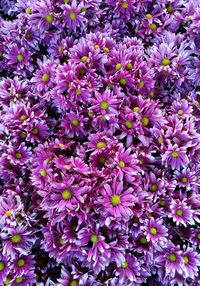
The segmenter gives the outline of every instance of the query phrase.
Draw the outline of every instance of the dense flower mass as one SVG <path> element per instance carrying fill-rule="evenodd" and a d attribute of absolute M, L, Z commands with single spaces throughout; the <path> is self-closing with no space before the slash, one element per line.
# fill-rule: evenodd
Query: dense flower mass
<path fill-rule="evenodd" d="M 200 286 L 200 96 L 200 0 L 0 0 L 0 286 L 104 286 Z"/>

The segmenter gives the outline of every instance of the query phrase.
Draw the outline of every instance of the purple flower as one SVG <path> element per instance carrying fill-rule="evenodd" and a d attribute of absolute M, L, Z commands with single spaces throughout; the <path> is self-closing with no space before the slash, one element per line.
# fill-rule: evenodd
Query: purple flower
<path fill-rule="evenodd" d="M 194 249 L 189 247 L 183 251 L 182 256 L 184 261 L 183 272 L 183 276 L 184 278 L 188 278 L 195 279 L 195 276 L 198 276 L 198 269 L 200 265 L 200 258 L 198 253 L 194 251 Z"/>
<path fill-rule="evenodd" d="M 9 61 L 7 63 L 11 65 L 16 64 L 16 66 L 18 70 L 22 70 L 23 68 L 27 68 L 27 66 L 29 66 L 30 57 L 30 53 L 23 48 L 19 48 L 17 45 L 13 45 L 10 49 L 10 51 L 7 57 Z"/>
<path fill-rule="evenodd" d="M 146 235 L 147 241 L 151 241 L 153 243 L 163 244 L 167 242 L 167 240 L 166 238 L 168 234 L 167 233 L 167 228 L 163 225 L 163 221 L 161 220 L 150 219 L 150 220 L 146 222 L 146 224 L 144 234 Z"/>
<path fill-rule="evenodd" d="M 172 200 L 170 207 L 171 213 L 169 213 L 169 217 L 173 218 L 177 225 L 182 224 L 185 226 L 188 224 L 194 224 L 193 214 L 193 210 L 191 210 L 191 207 L 187 205 L 187 203 L 186 199 L 181 200 L 183 201 L 176 200 Z"/>
<path fill-rule="evenodd" d="M 165 167 L 166 166 L 170 165 L 172 169 L 176 169 L 180 170 L 180 167 L 184 167 L 183 166 L 187 167 L 189 160 L 187 156 L 186 149 L 185 147 L 178 147 L 178 145 L 176 144 L 172 145 L 170 143 L 166 151 L 162 156 L 162 161 L 165 163 Z"/>

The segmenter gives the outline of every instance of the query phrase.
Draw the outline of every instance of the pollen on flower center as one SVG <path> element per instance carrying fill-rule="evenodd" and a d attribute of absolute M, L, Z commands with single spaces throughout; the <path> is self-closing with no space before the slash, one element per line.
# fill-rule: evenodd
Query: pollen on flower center
<path fill-rule="evenodd" d="M 93 234 L 90 239 L 93 243 L 97 243 L 98 241 L 98 236 L 94 234 Z"/>
<path fill-rule="evenodd" d="M 70 282 L 70 286 L 78 286 L 78 281 L 77 280 L 73 280 Z"/>
<path fill-rule="evenodd" d="M 71 121 L 72 125 L 77 127 L 79 124 L 79 120 L 78 119 L 74 119 L 72 120 Z"/>
<path fill-rule="evenodd" d="M 5 267 L 5 263 L 2 261 L 0 261 L 0 271 L 2 271 Z"/>
<path fill-rule="evenodd" d="M 21 159 L 22 158 L 22 154 L 20 152 L 16 152 L 15 155 L 15 156 L 17 159 Z"/>
<path fill-rule="evenodd" d="M 179 157 L 179 152 L 177 151 L 173 151 L 171 155 L 173 155 L 171 156 L 175 158 Z"/>
<path fill-rule="evenodd" d="M 23 276 L 19 276 L 21 277 L 17 277 L 15 280 L 16 283 L 18 284 L 22 282 L 23 280 Z"/>
<path fill-rule="evenodd" d="M 115 70 L 117 70 L 117 71 L 121 69 L 122 65 L 121 63 L 117 63 L 115 66 Z"/>
<path fill-rule="evenodd" d="M 161 64 L 164 66 L 168 66 L 170 63 L 170 59 L 166 57 L 161 61 Z"/>
<path fill-rule="evenodd" d="M 61 237 L 59 240 L 59 241 L 62 246 L 65 242 L 65 240 Z"/>
<path fill-rule="evenodd" d="M 86 56 L 84 56 L 81 58 L 81 62 L 86 63 L 86 62 L 88 59 L 88 57 Z"/>
<path fill-rule="evenodd" d="M 139 84 L 139 88 L 143 88 L 145 84 L 144 81 L 140 81 Z"/>
<path fill-rule="evenodd" d="M 74 12 L 70 12 L 70 14 L 69 15 L 71 20 L 75 20 L 77 18 L 77 14 Z"/>
<path fill-rule="evenodd" d="M 100 104 L 100 108 L 104 110 L 108 109 L 109 105 L 107 101 L 102 101 Z"/>
<path fill-rule="evenodd" d="M 22 61 L 24 58 L 25 57 L 21 54 L 18 54 L 17 57 L 18 61 Z"/>
<path fill-rule="evenodd" d="M 197 237 L 200 241 L 200 232 L 198 234 L 197 232 Z"/>
<path fill-rule="evenodd" d="M 40 171 L 40 175 L 43 177 L 44 177 L 48 174 L 47 173 L 45 169 L 41 169 Z"/>
<path fill-rule="evenodd" d="M 26 115 L 22 115 L 18 118 L 22 121 L 24 121 L 28 118 L 27 117 Z"/>
<path fill-rule="evenodd" d="M 105 163 L 106 159 L 105 157 L 100 157 L 99 159 L 99 163 L 103 165 Z"/>
<path fill-rule="evenodd" d="M 113 206 L 117 206 L 121 203 L 121 199 L 119 195 L 112 195 L 111 198 L 111 203 Z"/>
<path fill-rule="evenodd" d="M 156 192 L 158 187 L 157 188 L 157 184 L 153 183 L 151 186 L 151 190 L 152 192 Z"/>
<path fill-rule="evenodd" d="M 150 228 L 150 234 L 154 235 L 157 234 L 157 229 L 155 227 L 151 227 L 153 228 Z"/>
<path fill-rule="evenodd" d="M 133 67 L 134 66 L 130 63 L 128 63 L 125 68 L 127 70 L 131 70 Z"/>
<path fill-rule="evenodd" d="M 141 109 L 137 106 L 132 109 L 134 112 L 137 112 Z"/>
<path fill-rule="evenodd" d="M 132 122 L 130 120 L 127 120 L 126 122 L 125 120 L 125 124 L 126 128 L 131 129 L 132 127 Z"/>
<path fill-rule="evenodd" d="M 29 7 L 28 8 L 27 7 L 25 11 L 28 15 L 29 14 L 31 13 L 31 8 Z"/>
<path fill-rule="evenodd" d="M 76 89 L 75 93 L 77 94 L 75 95 L 80 95 L 82 91 L 80 90 L 82 89 Z"/>
<path fill-rule="evenodd" d="M 122 263 L 121 268 L 126 269 L 128 266 L 128 262 L 126 261 Z"/>
<path fill-rule="evenodd" d="M 21 260 L 20 258 L 17 262 L 17 265 L 20 267 L 24 266 L 25 262 L 25 260 L 21 258 Z"/>
<path fill-rule="evenodd" d="M 53 23 L 54 19 L 54 16 L 48 13 L 48 14 L 45 15 L 45 18 L 48 23 Z"/>
<path fill-rule="evenodd" d="M 126 85 L 127 81 L 126 78 L 121 78 L 120 80 L 120 84 L 125 85 Z"/>
<path fill-rule="evenodd" d="M 145 15 L 147 19 L 151 19 L 152 17 L 152 15 L 148 13 Z"/>
<path fill-rule="evenodd" d="M 106 143 L 102 141 L 101 141 L 97 143 L 96 146 L 98 149 L 102 149 L 102 148 L 106 147 Z"/>
<path fill-rule="evenodd" d="M 170 253 L 168 257 L 171 262 L 175 262 L 177 258 L 175 254 L 174 253 Z"/>
<path fill-rule="evenodd" d="M 14 212 L 11 210 L 7 210 L 5 213 L 6 216 L 12 216 L 10 215 Z"/>
<path fill-rule="evenodd" d="M 122 8 L 126 9 L 126 7 L 127 9 L 129 5 L 127 1 L 121 3 Z"/>
<path fill-rule="evenodd" d="M 72 198 L 72 191 L 69 189 L 67 189 L 62 192 L 62 197 L 64 200 L 68 200 Z"/>
<path fill-rule="evenodd" d="M 177 209 L 176 212 L 177 215 L 180 216 L 183 214 L 183 210 L 181 209 Z"/>
<path fill-rule="evenodd" d="M 118 163 L 118 165 L 120 168 L 124 168 L 125 166 L 125 165 L 124 161 L 120 160 Z"/>
<path fill-rule="evenodd" d="M 188 182 L 188 178 L 186 177 L 182 177 L 181 181 L 184 183 L 187 183 Z"/>
<path fill-rule="evenodd" d="M 184 110 L 180 109 L 178 111 L 178 115 L 183 115 L 184 114 Z"/>
<path fill-rule="evenodd" d="M 37 135 L 39 132 L 38 128 L 33 128 L 32 133 L 35 135 Z"/>
<path fill-rule="evenodd" d="M 174 9 L 172 6 L 168 6 L 167 9 L 168 14 L 169 13 L 173 13 Z"/>
<path fill-rule="evenodd" d="M 139 240 L 142 245 L 143 245 L 147 244 L 147 240 L 145 236 L 142 236 Z"/>
<path fill-rule="evenodd" d="M 187 256 L 184 256 L 183 259 L 184 260 L 184 264 L 188 264 L 189 260 Z"/>
<path fill-rule="evenodd" d="M 42 79 L 45 83 L 49 82 L 50 78 L 49 74 L 45 73 L 44 75 L 43 73 Z"/>
<path fill-rule="evenodd" d="M 16 234 L 11 237 L 11 242 L 15 244 L 20 242 L 22 238 L 20 234 Z"/>
<path fill-rule="evenodd" d="M 157 27 L 155 23 L 151 23 L 149 26 L 150 29 L 154 31 L 158 30 L 157 29 Z"/>
<path fill-rule="evenodd" d="M 142 116 L 141 122 L 143 126 L 147 126 L 149 124 L 149 120 L 148 117 L 144 116 L 143 118 Z"/>

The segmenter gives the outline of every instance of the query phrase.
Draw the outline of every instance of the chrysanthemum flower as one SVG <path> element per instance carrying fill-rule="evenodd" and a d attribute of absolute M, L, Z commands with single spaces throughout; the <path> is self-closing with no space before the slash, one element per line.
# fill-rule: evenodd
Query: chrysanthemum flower
<path fill-rule="evenodd" d="M 184 147 L 178 147 L 177 144 L 171 145 L 170 143 L 168 147 L 168 148 L 164 154 L 162 156 L 162 161 L 164 161 L 165 165 L 166 166 L 170 165 L 172 169 L 180 169 L 180 167 L 187 167 L 189 160 L 186 151 L 188 150 Z"/>
<path fill-rule="evenodd" d="M 9 267 L 7 258 L 1 254 L 0 255 L 0 282 L 3 286 L 4 281 L 5 281 L 7 276 L 9 272 Z"/>
<path fill-rule="evenodd" d="M 198 253 L 192 248 L 189 247 L 183 251 L 182 255 L 184 262 L 183 270 L 183 274 L 184 278 L 188 278 L 195 279 L 195 276 L 198 276 L 198 269 L 200 265 L 200 258 Z"/>
<path fill-rule="evenodd" d="M 7 62 L 11 65 L 17 64 L 16 65 L 16 66 L 18 70 L 29 67 L 30 62 L 30 52 L 26 51 L 24 48 L 20 48 L 16 45 L 13 45 L 10 49 L 10 51 L 7 57 L 9 61 Z"/>
<path fill-rule="evenodd" d="M 172 200 L 170 207 L 171 211 L 171 213 L 169 213 L 169 217 L 173 218 L 177 225 L 182 224 L 186 227 L 188 223 L 189 224 L 194 224 L 193 214 L 193 210 L 191 210 L 191 207 L 187 205 L 187 203 L 186 199 L 185 199 L 181 201 L 179 200 Z"/>
<path fill-rule="evenodd" d="M 152 241 L 154 243 L 158 243 L 163 244 L 167 241 L 166 236 L 167 238 L 167 228 L 163 225 L 163 221 L 161 220 L 149 219 L 151 220 L 147 221 L 145 228 L 145 232 L 143 233 L 146 235 L 148 242 L 149 240 Z"/>

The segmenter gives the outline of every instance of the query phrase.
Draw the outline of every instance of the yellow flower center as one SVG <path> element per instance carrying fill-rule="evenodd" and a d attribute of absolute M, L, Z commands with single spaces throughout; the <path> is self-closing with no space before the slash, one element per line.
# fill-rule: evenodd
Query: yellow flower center
<path fill-rule="evenodd" d="M 48 13 L 48 14 L 45 15 L 45 18 L 48 23 L 53 23 L 54 19 L 54 16 Z"/>
<path fill-rule="evenodd" d="M 20 152 L 16 152 L 18 153 L 15 153 L 15 156 L 17 159 L 21 159 L 22 158 L 22 154 Z"/>
<path fill-rule="evenodd" d="M 80 90 L 82 89 L 76 89 L 75 93 L 77 94 L 75 95 L 80 95 L 82 91 Z"/>
<path fill-rule="evenodd" d="M 184 110 L 180 109 L 178 111 L 178 115 L 183 115 L 184 114 Z"/>
<path fill-rule="evenodd" d="M 161 63 L 163 66 L 167 66 L 170 65 L 170 59 L 166 57 L 161 61 Z"/>
<path fill-rule="evenodd" d="M 88 59 L 88 57 L 86 56 L 84 56 L 81 58 L 81 62 L 86 63 L 86 62 Z"/>
<path fill-rule="evenodd" d="M 157 188 L 157 184 L 153 183 L 151 186 L 151 190 L 152 192 L 156 192 L 158 187 Z"/>
<path fill-rule="evenodd" d="M 150 234 L 154 235 L 157 234 L 157 229 L 155 227 L 151 227 L 153 228 L 150 228 Z"/>
<path fill-rule="evenodd" d="M 171 155 L 173 156 L 171 157 L 178 158 L 179 156 L 179 152 L 177 151 L 173 151 Z"/>
<path fill-rule="evenodd" d="M 21 54 L 18 54 L 17 57 L 18 61 L 22 61 L 24 58 L 25 57 Z"/>
<path fill-rule="evenodd" d="M 147 244 L 147 240 L 145 236 L 142 236 L 139 241 L 140 241 L 140 243 L 144 245 Z"/>
<path fill-rule="evenodd" d="M 175 254 L 174 253 L 170 253 L 168 257 L 171 262 L 175 262 L 177 258 Z"/>
<path fill-rule="evenodd" d="M 143 88 L 145 84 L 144 81 L 140 81 L 139 84 L 139 88 Z"/>
<path fill-rule="evenodd" d="M 11 242 L 15 244 L 21 242 L 22 238 L 20 234 L 16 234 L 11 237 Z"/>
<path fill-rule="evenodd" d="M 64 200 L 68 200 L 72 198 L 72 191 L 69 189 L 67 189 L 62 192 L 62 197 Z"/>
<path fill-rule="evenodd" d="M 24 121 L 28 118 L 27 117 L 26 115 L 22 115 L 18 118 L 22 121 Z"/>
<path fill-rule="evenodd" d="M 43 73 L 42 80 L 47 83 L 48 81 L 49 83 L 50 78 L 49 74 L 45 73 L 44 75 Z"/>
<path fill-rule="evenodd" d="M 183 210 L 181 209 L 177 209 L 176 212 L 177 215 L 180 216 L 183 214 Z"/>
<path fill-rule="evenodd" d="M 28 8 L 27 7 L 25 11 L 28 15 L 29 14 L 31 13 L 31 8 L 29 7 Z"/>
<path fill-rule="evenodd" d="M 13 212 L 13 210 L 7 210 L 5 213 L 6 216 L 11 216 L 11 215 Z"/>
<path fill-rule="evenodd" d="M 8 276 L 4 282 L 5 285 L 9 285 L 11 280 L 13 279 L 9 276 Z"/>
<path fill-rule="evenodd" d="M 137 112 L 141 109 L 137 106 L 132 109 L 134 112 Z"/>
<path fill-rule="evenodd" d="M 154 31 L 158 30 L 157 29 L 157 25 L 155 23 L 151 23 L 149 26 L 150 29 Z"/>
<path fill-rule="evenodd" d="M 95 50 L 96 49 L 99 49 L 100 48 L 98 44 L 94 45 Z"/>
<path fill-rule="evenodd" d="M 31 37 L 31 34 L 30 33 L 26 33 L 25 36 L 25 37 L 28 41 Z"/>
<path fill-rule="evenodd" d="M 90 239 L 93 243 L 97 243 L 98 241 L 98 236 L 94 234 L 93 234 Z"/>
<path fill-rule="evenodd" d="M 108 53 L 110 51 L 109 48 L 106 47 L 102 50 L 104 50 L 104 52 Z"/>
<path fill-rule="evenodd" d="M 25 260 L 21 258 L 21 260 L 20 258 L 17 262 L 17 265 L 20 267 L 24 266 L 25 262 Z"/>
<path fill-rule="evenodd" d="M 32 133 L 35 135 L 37 135 L 39 132 L 38 128 L 33 128 Z"/>
<path fill-rule="evenodd" d="M 197 232 L 197 237 L 200 241 L 200 232 L 198 234 Z"/>
<path fill-rule="evenodd" d="M 104 110 L 108 109 L 109 105 L 107 101 L 102 101 L 100 104 L 100 108 Z"/>
<path fill-rule="evenodd" d="M 131 70 L 133 67 L 131 63 L 128 63 L 125 68 L 127 70 Z"/>
<path fill-rule="evenodd" d="M 105 157 L 100 157 L 99 159 L 99 163 L 103 165 L 105 163 L 106 159 Z"/>
<path fill-rule="evenodd" d="M 141 122 L 143 126 L 147 126 L 149 124 L 149 120 L 148 117 L 144 116 L 143 118 L 142 116 Z"/>
<path fill-rule="evenodd" d="M 129 5 L 127 1 L 121 3 L 122 8 L 127 9 Z"/>
<path fill-rule="evenodd" d="M 126 85 L 127 81 L 125 78 L 121 78 L 120 81 L 121 86 L 122 85 Z"/>
<path fill-rule="evenodd" d="M 61 237 L 59 240 L 59 241 L 61 245 L 65 244 L 65 240 Z"/>
<path fill-rule="evenodd" d="M 98 149 L 102 149 L 102 148 L 106 147 L 106 143 L 102 141 L 101 141 L 99 142 L 98 142 L 96 146 Z"/>
<path fill-rule="evenodd" d="M 0 271 L 2 271 L 5 267 L 5 263 L 2 261 L 0 261 Z"/>
<path fill-rule="evenodd" d="M 70 12 L 70 14 L 69 15 L 71 20 L 75 20 L 77 18 L 77 14 L 74 12 Z"/>
<path fill-rule="evenodd" d="M 160 206 L 163 207 L 167 204 L 166 203 L 164 200 L 160 200 Z"/>
<path fill-rule="evenodd" d="M 110 200 L 112 205 L 114 206 L 118 206 L 121 202 L 121 199 L 119 195 L 115 195 L 115 194 L 111 196 L 111 200 Z"/>
<path fill-rule="evenodd" d="M 128 121 L 125 121 L 125 125 L 127 129 L 131 129 L 132 127 L 132 122 L 130 120 L 126 120 Z"/>
<path fill-rule="evenodd" d="M 74 119 L 72 120 L 71 121 L 72 125 L 76 127 L 79 125 L 79 120 L 78 119 Z"/>
<path fill-rule="evenodd" d="M 22 282 L 23 280 L 23 276 L 19 277 L 18 276 L 15 280 L 16 283 L 18 284 Z"/>
<path fill-rule="evenodd" d="M 70 282 L 70 286 L 78 286 L 80 284 L 76 281 L 78 280 L 73 280 Z"/>
<path fill-rule="evenodd" d="M 189 260 L 187 256 L 184 256 L 183 259 L 184 260 L 184 264 L 188 264 Z"/>
<path fill-rule="evenodd" d="M 174 9 L 172 6 L 168 6 L 167 9 L 168 14 L 169 13 L 173 13 Z"/>
<path fill-rule="evenodd" d="M 124 168 L 125 166 L 125 165 L 124 161 L 120 160 L 118 163 L 118 165 L 120 168 Z"/>
<path fill-rule="evenodd" d="M 164 137 L 160 136 L 158 137 L 158 141 L 160 144 L 163 143 L 163 138 Z"/>
<path fill-rule="evenodd" d="M 125 269 L 128 268 L 128 262 L 126 261 L 122 263 L 121 268 Z"/>
<path fill-rule="evenodd" d="M 184 183 L 187 183 L 188 182 L 188 178 L 186 177 L 182 177 L 181 181 Z"/>
<path fill-rule="evenodd" d="M 45 169 L 41 169 L 40 171 L 40 175 L 43 177 L 44 177 L 48 174 L 47 173 Z"/>
<path fill-rule="evenodd" d="M 147 19 L 151 19 L 152 17 L 152 15 L 148 13 L 145 15 Z"/>
<path fill-rule="evenodd" d="M 117 71 L 121 69 L 122 65 L 121 63 L 117 63 L 115 66 L 115 70 Z"/>

